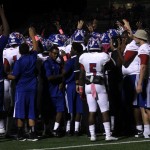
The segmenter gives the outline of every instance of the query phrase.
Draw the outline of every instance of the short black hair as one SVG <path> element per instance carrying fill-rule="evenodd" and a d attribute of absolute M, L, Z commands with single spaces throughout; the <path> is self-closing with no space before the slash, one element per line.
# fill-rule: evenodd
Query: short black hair
<path fill-rule="evenodd" d="M 54 49 L 59 50 L 58 46 L 57 45 L 53 45 L 49 50 L 51 53 Z"/>
<path fill-rule="evenodd" d="M 75 52 L 76 51 L 78 53 L 82 53 L 83 51 L 83 46 L 80 44 L 82 43 L 74 42 L 73 41 L 72 46 Z"/>
<path fill-rule="evenodd" d="M 22 55 L 30 53 L 29 52 L 29 47 L 27 43 L 22 43 L 19 47 L 19 53 Z"/>

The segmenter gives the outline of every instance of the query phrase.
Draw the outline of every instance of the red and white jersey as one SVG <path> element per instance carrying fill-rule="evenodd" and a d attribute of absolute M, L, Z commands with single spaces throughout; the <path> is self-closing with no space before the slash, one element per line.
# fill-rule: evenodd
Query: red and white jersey
<path fill-rule="evenodd" d="M 79 63 L 83 65 L 86 73 L 86 76 L 94 75 L 98 76 L 102 76 L 103 78 L 103 73 L 104 65 L 110 60 L 110 56 L 107 53 L 103 52 L 97 53 L 99 52 L 92 52 L 90 53 L 83 53 L 79 58 Z"/>
<path fill-rule="evenodd" d="M 148 76 L 150 80 L 150 57 L 149 55 L 149 59 L 148 68 Z M 149 46 L 150 49 L 150 44 L 148 44 Z"/>
<path fill-rule="evenodd" d="M 123 65 L 122 67 L 122 71 L 123 75 L 127 75 L 138 74 L 140 73 L 140 59 L 137 54 L 138 54 L 138 52 L 139 46 L 137 46 L 135 41 L 133 40 L 131 43 L 127 44 L 127 45 L 124 52 L 124 57 L 125 55 L 129 50 L 128 56 L 129 54 L 130 56 L 130 51 L 132 55 L 132 52 L 136 52 L 136 56 L 135 57 L 128 67 L 126 69 Z"/>
<path fill-rule="evenodd" d="M 10 66 L 11 68 L 12 66 L 16 60 L 18 60 L 21 56 L 19 52 L 19 46 L 14 48 L 13 47 L 5 49 L 3 52 L 3 62 L 4 64 L 8 63 Z"/>
<path fill-rule="evenodd" d="M 150 45 L 147 43 L 143 44 L 139 47 L 138 53 L 138 57 L 142 58 L 140 60 L 140 64 L 144 64 L 148 66 L 148 70 L 147 71 L 148 74 L 147 74 L 150 79 Z"/>
<path fill-rule="evenodd" d="M 143 55 L 148 55 L 149 57 L 150 53 L 150 46 L 146 43 L 144 44 L 143 44 L 139 47 L 138 52 L 138 56 Z"/>

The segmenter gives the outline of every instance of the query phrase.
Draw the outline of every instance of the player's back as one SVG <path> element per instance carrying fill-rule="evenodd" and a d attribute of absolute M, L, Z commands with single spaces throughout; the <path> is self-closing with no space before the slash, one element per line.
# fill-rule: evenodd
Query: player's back
<path fill-rule="evenodd" d="M 93 52 L 89 53 L 84 53 L 80 56 L 79 61 L 84 67 L 86 74 L 86 76 L 90 75 L 94 75 L 103 76 L 103 69 L 105 68 L 103 68 L 106 63 L 110 60 L 110 56 L 107 54 L 103 52 Z"/>

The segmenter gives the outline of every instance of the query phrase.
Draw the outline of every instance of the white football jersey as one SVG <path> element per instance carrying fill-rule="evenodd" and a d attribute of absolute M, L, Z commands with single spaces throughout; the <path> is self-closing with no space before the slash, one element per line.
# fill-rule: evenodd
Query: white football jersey
<path fill-rule="evenodd" d="M 149 57 L 149 61 L 147 65 L 148 65 L 147 73 L 149 74 L 147 74 L 150 79 L 150 45 L 146 43 L 142 45 L 139 47 L 138 54 L 138 56 L 142 54 L 148 55 Z"/>
<path fill-rule="evenodd" d="M 70 44 L 66 46 L 64 51 L 65 51 L 66 54 L 70 54 L 71 49 L 72 45 L 73 44 Z"/>
<path fill-rule="evenodd" d="M 140 59 L 137 54 L 136 56 L 129 66 L 126 68 L 123 66 L 122 67 L 122 71 L 123 75 L 127 75 L 138 74 L 140 73 Z M 125 56 L 125 54 L 128 50 L 133 51 L 134 51 L 138 52 L 139 46 L 137 46 L 134 40 L 130 43 L 128 44 L 127 45 L 125 49 L 124 54 Z"/>
<path fill-rule="evenodd" d="M 14 62 L 20 58 L 21 56 L 19 52 L 19 46 L 14 48 L 12 47 L 8 48 L 3 51 L 3 64 L 5 59 L 6 59 L 9 64 L 11 70 L 13 67 Z M 10 87 L 11 82 L 7 79 L 5 79 L 4 82 L 4 96 L 5 102 L 8 98 L 9 100 L 11 96 L 10 92 L 11 90 L 11 85 Z"/>
<path fill-rule="evenodd" d="M 14 48 L 12 47 L 8 48 L 3 51 L 3 63 L 5 58 L 6 59 L 7 59 L 8 62 L 11 67 L 12 67 L 12 66 L 16 60 L 18 60 L 21 56 L 19 52 L 19 46 Z"/>
<path fill-rule="evenodd" d="M 79 58 L 79 63 L 83 65 L 86 73 L 86 76 L 94 75 L 101 76 L 103 77 L 103 73 L 104 65 L 110 60 L 110 56 L 107 53 L 103 52 L 97 53 L 99 52 L 93 52 L 89 53 L 83 53 Z"/>

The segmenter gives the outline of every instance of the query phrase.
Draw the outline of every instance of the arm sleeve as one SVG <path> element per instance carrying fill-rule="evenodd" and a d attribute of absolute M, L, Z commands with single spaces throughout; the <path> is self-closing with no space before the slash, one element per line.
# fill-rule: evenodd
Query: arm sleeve
<path fill-rule="evenodd" d="M 140 54 L 139 57 L 141 61 L 141 65 L 147 65 L 149 60 L 149 56 L 145 54 Z"/>

